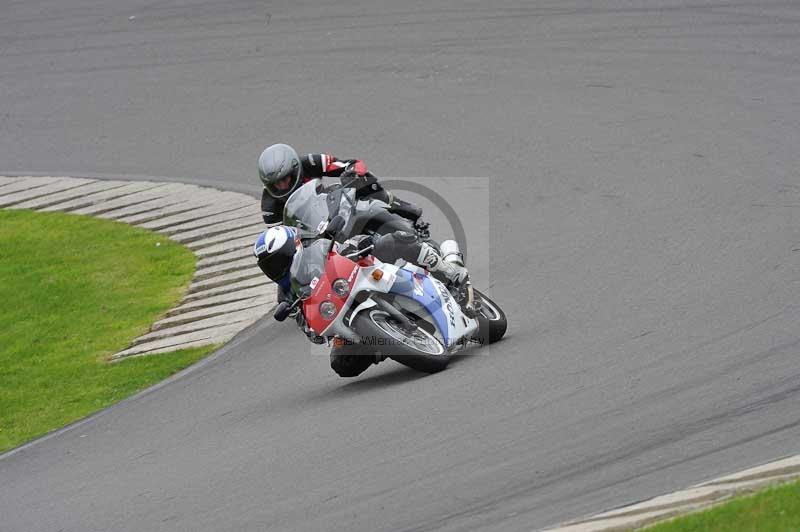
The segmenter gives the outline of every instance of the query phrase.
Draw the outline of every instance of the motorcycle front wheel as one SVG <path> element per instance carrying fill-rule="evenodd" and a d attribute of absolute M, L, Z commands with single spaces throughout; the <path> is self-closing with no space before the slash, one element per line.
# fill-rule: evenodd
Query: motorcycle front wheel
<path fill-rule="evenodd" d="M 475 296 L 481 303 L 478 319 L 480 328 L 479 332 L 490 344 L 498 341 L 505 335 L 507 328 L 507 319 L 503 310 L 492 300 L 484 294 L 476 289 L 473 289 Z"/>
<path fill-rule="evenodd" d="M 359 315 L 356 319 L 353 327 L 361 338 L 362 345 L 368 347 L 377 353 L 381 353 L 398 362 L 414 369 L 429 373 L 435 373 L 446 368 L 450 359 L 450 354 L 443 344 L 432 334 L 426 330 L 417 326 L 411 329 L 402 326 L 400 322 L 384 310 L 373 308 Z"/>

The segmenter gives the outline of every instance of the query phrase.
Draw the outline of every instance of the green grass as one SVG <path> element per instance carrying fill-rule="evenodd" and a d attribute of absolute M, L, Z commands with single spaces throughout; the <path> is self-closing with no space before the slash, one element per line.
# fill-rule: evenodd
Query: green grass
<path fill-rule="evenodd" d="M 194 272 L 196 259 L 189 250 L 160 235 L 120 223 L 89 217 L 52 213 L 0 210 L 0 452 L 64 425 L 134 393 L 197 361 L 214 348 L 205 347 L 127 360 L 113 364 L 107 362 L 108 356 L 125 348 L 180 299 Z"/>
<path fill-rule="evenodd" d="M 752 496 L 739 498 L 711 509 L 681 517 L 646 529 L 647 532 L 731 532 L 793 532 L 800 531 L 800 483 L 798 481 L 766 489 Z"/>

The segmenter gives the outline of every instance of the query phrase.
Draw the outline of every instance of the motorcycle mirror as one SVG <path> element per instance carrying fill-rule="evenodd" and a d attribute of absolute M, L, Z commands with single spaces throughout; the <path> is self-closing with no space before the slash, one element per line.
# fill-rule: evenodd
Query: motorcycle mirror
<path fill-rule="evenodd" d="M 291 312 L 292 306 L 285 302 L 281 302 L 276 308 L 273 314 L 274 320 L 281 322 L 287 318 Z"/>
<path fill-rule="evenodd" d="M 325 233 L 331 236 L 334 236 L 343 229 L 345 225 L 345 221 L 343 217 L 339 215 L 335 215 L 333 219 L 331 219 L 326 228 Z"/>

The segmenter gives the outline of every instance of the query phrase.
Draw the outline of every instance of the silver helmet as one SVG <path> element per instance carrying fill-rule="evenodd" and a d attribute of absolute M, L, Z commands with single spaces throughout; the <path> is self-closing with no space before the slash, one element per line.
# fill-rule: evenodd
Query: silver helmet
<path fill-rule="evenodd" d="M 296 189 L 301 180 L 301 173 L 302 167 L 300 159 L 297 153 L 292 147 L 285 144 L 274 144 L 265 149 L 260 156 L 258 162 L 259 177 L 270 196 L 277 199 L 285 198 Z"/>

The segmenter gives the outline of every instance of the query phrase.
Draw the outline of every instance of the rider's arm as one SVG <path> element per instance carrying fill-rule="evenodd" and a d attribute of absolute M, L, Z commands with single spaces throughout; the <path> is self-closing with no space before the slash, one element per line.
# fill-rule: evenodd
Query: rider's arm
<path fill-rule="evenodd" d="M 304 155 L 301 159 L 303 170 L 303 176 L 307 178 L 316 178 L 326 176 L 339 177 L 349 166 L 353 165 L 353 169 L 357 175 L 365 175 L 367 172 L 367 167 L 362 161 L 355 159 L 350 159 L 340 160 L 332 155 L 320 153 Z"/>
<path fill-rule="evenodd" d="M 354 159 L 340 160 L 329 154 L 307 154 L 302 158 L 303 170 L 303 175 L 311 178 L 326 176 L 341 176 L 343 172 L 361 177 L 357 179 L 341 179 L 357 189 L 356 196 L 360 199 L 369 196 L 390 204 L 390 210 L 416 223 L 422 213 L 422 209 L 415 205 L 395 198 L 391 193 L 385 190 L 374 176 L 368 172 L 366 165 L 360 160 Z"/>
<path fill-rule="evenodd" d="M 283 203 L 269 195 L 265 188 L 262 192 L 261 205 L 262 216 L 264 223 L 270 226 L 280 223 L 282 221 L 283 209 Z"/>
<path fill-rule="evenodd" d="M 404 201 L 392 196 L 392 201 L 390 205 L 390 212 L 393 212 L 415 223 L 418 221 L 422 214 L 422 209 L 414 204 Z"/>
<path fill-rule="evenodd" d="M 347 159 L 341 160 L 329 154 L 307 154 L 301 158 L 304 178 L 331 177 L 341 177 L 342 184 L 357 189 L 356 196 L 360 199 L 369 194 L 374 194 L 383 190 L 375 177 L 369 173 L 367 168 L 363 161 L 356 159 Z M 385 200 L 384 198 L 377 199 Z"/>

